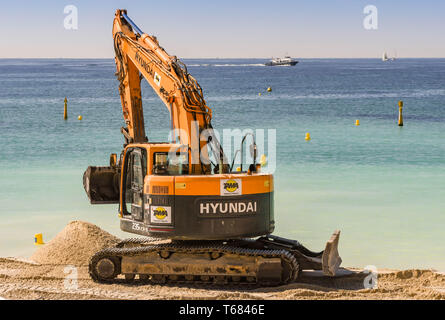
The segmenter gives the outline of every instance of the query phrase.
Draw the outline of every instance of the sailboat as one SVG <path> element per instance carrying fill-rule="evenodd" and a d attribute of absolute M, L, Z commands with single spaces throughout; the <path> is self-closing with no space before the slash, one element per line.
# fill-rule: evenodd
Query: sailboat
<path fill-rule="evenodd" d="M 391 59 L 391 61 L 393 61 L 397 59 L 397 52 L 395 52 L 395 54 Z"/>
<path fill-rule="evenodd" d="M 389 57 L 388 56 L 386 52 L 384 52 L 382 57 L 382 61 L 392 61 L 396 60 L 396 55 L 398 54 L 396 54 L 392 57 L 391 58 Z"/>

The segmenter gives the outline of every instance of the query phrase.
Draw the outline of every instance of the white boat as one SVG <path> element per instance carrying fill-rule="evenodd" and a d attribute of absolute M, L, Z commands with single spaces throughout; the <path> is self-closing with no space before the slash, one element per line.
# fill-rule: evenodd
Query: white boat
<path fill-rule="evenodd" d="M 396 60 L 396 55 L 395 55 L 392 57 L 388 57 L 387 53 L 385 52 L 384 52 L 382 57 L 382 61 L 392 61 Z"/>
<path fill-rule="evenodd" d="M 393 61 L 397 59 L 397 52 L 395 52 L 395 55 L 390 59 Z"/>
<path fill-rule="evenodd" d="M 297 60 L 293 59 L 289 56 L 287 56 L 283 58 L 275 58 L 273 59 L 269 62 L 264 65 L 268 66 L 293 66 L 297 64 L 298 62 Z"/>

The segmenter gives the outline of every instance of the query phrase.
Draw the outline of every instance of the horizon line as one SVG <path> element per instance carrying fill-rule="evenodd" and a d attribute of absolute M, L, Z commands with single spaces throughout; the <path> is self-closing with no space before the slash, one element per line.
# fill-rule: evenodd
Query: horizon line
<path fill-rule="evenodd" d="M 114 59 L 114 57 L 0 57 L 0 60 L 24 59 L 84 59 Z M 179 57 L 179 59 L 193 59 L 200 60 L 209 59 L 218 60 L 239 59 L 252 59 L 265 60 L 273 58 L 273 57 L 223 57 Z M 291 56 L 292 58 L 303 59 L 376 59 L 381 60 L 381 57 L 301 57 Z M 437 56 L 439 57 L 397 57 L 396 60 L 405 59 L 445 59 L 445 55 L 444 57 Z"/>

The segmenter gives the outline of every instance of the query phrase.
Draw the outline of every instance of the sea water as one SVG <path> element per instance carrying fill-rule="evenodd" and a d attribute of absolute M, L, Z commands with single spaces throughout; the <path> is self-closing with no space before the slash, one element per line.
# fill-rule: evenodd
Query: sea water
<path fill-rule="evenodd" d="M 332 231 L 339 228 L 342 232 L 339 248 L 345 266 L 388 268 L 431 268 L 445 270 L 445 59 L 402 59 L 386 62 L 375 59 L 303 59 L 294 67 L 266 67 L 261 59 L 225 60 L 194 60 L 185 60 L 189 71 L 201 83 L 207 103 L 213 110 L 213 126 L 217 129 L 276 129 L 275 212 L 276 234 L 298 240 L 313 250 L 322 250 Z M 124 141 L 119 128 L 124 125 L 113 59 L 93 60 L 51 59 L 32 60 L 0 59 L 0 256 L 30 256 L 35 249 L 33 238 L 35 233 L 42 233 L 47 242 L 71 220 L 87 220 L 121 237 L 131 236 L 120 231 L 116 205 L 90 205 L 82 186 L 82 175 L 88 165 L 107 165 L 110 153 L 120 153 Z M 166 108 L 143 80 L 143 101 L 147 135 L 151 141 L 166 141 L 170 125 L 169 115 Z M 404 127 L 397 126 L 398 100 L 404 100 Z M 63 121 L 63 101 L 66 95 L 68 99 L 68 121 Z M 306 131 L 310 133 L 312 140 L 304 141 Z M 272 92 L 265 91 L 270 85 Z"/>

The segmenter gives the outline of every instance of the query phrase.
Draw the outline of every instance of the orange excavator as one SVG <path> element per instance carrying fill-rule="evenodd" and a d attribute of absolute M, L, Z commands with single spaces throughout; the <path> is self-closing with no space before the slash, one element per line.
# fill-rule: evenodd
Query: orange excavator
<path fill-rule="evenodd" d="M 144 236 L 125 240 L 114 247 L 100 250 L 90 259 L 89 272 L 93 280 L 100 282 L 113 282 L 123 278 L 130 282 L 137 278 L 154 283 L 197 283 L 279 285 L 294 281 L 303 269 L 323 270 L 325 275 L 334 276 L 341 262 L 338 252 L 339 231 L 334 232 L 323 252 L 311 252 L 297 241 L 271 235 L 274 230 L 274 182 L 271 174 L 261 172 L 261 165 L 257 161 L 257 150 L 254 136 L 250 149 L 253 162 L 234 171 L 227 159 L 211 125 L 212 113 L 206 103 L 200 86 L 177 57 L 169 55 L 160 45 L 156 38 L 141 31 L 127 15 L 126 10 L 116 10 L 113 26 L 113 35 L 117 76 L 125 126 L 120 129 L 126 142 L 118 160 L 116 154 L 110 155 L 110 165 L 105 167 L 89 166 L 83 175 L 83 185 L 92 204 L 119 203 L 120 228 L 124 231 Z M 140 84 L 142 77 L 147 81 L 166 106 L 170 114 L 172 134 L 170 142 L 151 142 L 146 138 Z M 240 149 L 243 158 L 244 135 Z"/>

